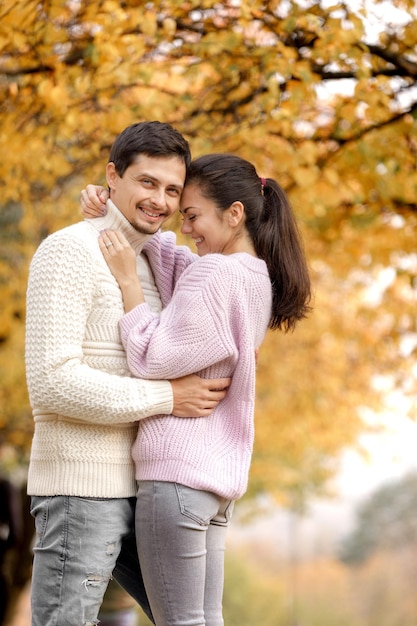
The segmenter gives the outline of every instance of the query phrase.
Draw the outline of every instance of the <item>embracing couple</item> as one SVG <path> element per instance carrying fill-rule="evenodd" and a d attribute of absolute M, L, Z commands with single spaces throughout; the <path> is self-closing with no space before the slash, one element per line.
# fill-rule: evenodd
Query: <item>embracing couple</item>
<path fill-rule="evenodd" d="M 309 274 L 296 220 L 284 191 L 274 179 L 260 177 L 252 164 L 234 155 L 211 154 L 192 160 L 187 140 L 168 124 L 144 121 L 126 128 L 114 141 L 106 168 L 108 190 L 90 185 L 81 193 L 85 220 L 50 235 L 40 245 L 31 263 L 27 295 L 26 365 L 28 386 L 35 426 L 27 485 L 36 528 L 32 585 L 32 626 L 94 626 L 106 587 L 112 576 L 133 596 L 157 626 L 223 626 L 222 603 L 225 537 L 235 501 L 246 492 L 253 443 L 256 355 L 268 328 L 289 331 L 308 313 L 311 292 Z M 198 254 L 176 244 L 174 233 L 159 230 L 178 209 L 183 219 L 181 231 L 193 238 Z"/>

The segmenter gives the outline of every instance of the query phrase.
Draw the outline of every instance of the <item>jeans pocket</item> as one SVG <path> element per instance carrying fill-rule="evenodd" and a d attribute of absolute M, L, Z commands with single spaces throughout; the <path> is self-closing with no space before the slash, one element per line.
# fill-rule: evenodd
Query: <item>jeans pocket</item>
<path fill-rule="evenodd" d="M 227 525 L 230 521 L 233 513 L 235 501 L 233 500 L 224 500 L 225 505 L 223 509 L 222 509 L 224 521 Z"/>
<path fill-rule="evenodd" d="M 36 534 L 36 547 L 40 547 L 42 546 L 47 527 L 49 514 L 49 507 L 52 496 L 43 497 L 39 496 L 31 496 L 30 513 L 34 519 Z"/>
<path fill-rule="evenodd" d="M 212 522 L 219 525 L 227 525 L 231 518 L 233 507 L 233 501 L 227 500 L 212 492 L 197 490 L 177 483 L 175 484 L 181 513 L 197 522 L 199 525 L 206 526 Z"/>

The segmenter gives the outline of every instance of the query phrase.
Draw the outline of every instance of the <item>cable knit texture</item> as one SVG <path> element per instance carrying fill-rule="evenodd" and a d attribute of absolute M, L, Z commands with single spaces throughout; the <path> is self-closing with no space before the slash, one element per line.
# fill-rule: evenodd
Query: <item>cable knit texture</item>
<path fill-rule="evenodd" d="M 265 336 L 271 312 L 272 291 L 266 264 L 261 260 L 244 253 L 229 255 L 209 254 L 201 258 L 191 255 L 186 248 L 175 248 L 175 237 L 170 233 L 156 235 L 146 246 L 145 252 L 150 260 L 165 308 L 161 314 L 153 312 L 147 303 L 141 304 L 123 317 L 120 324 L 130 370 L 137 376 L 153 378 L 178 377 L 197 371 L 203 378 L 232 377 L 232 383 L 225 399 L 208 418 L 182 419 L 171 416 L 152 417 L 141 422 L 133 451 L 137 479 L 179 482 L 197 489 L 208 490 L 230 499 L 240 498 L 246 490 L 254 437 L 255 351 Z"/>
<path fill-rule="evenodd" d="M 98 244 L 98 233 L 104 229 L 121 229 L 136 251 L 138 270 L 150 309 L 157 312 L 161 310 L 161 301 L 147 260 L 140 252 L 149 237 L 138 234 L 109 200 L 107 216 L 74 224 L 51 235 L 42 242 L 31 263 L 27 295 L 26 350 L 27 382 L 35 423 L 28 479 L 28 493 L 32 495 L 68 495 L 90 497 L 129 497 L 135 495 L 134 467 L 131 458 L 131 447 L 137 432 L 137 420 L 158 413 L 172 411 L 173 399 L 171 385 L 165 380 L 139 380 L 131 377 L 120 337 L 119 321 L 123 314 L 123 304 L 120 290 L 103 257 Z"/>

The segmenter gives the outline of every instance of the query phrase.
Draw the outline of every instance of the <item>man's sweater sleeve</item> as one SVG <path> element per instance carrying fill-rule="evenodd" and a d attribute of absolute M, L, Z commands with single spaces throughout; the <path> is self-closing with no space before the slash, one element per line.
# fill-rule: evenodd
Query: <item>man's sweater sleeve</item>
<path fill-rule="evenodd" d="M 140 380 L 121 374 L 110 373 L 100 368 L 100 355 L 97 355 L 97 369 L 89 366 L 84 359 L 83 347 L 87 320 L 92 313 L 91 304 L 97 279 L 95 275 L 97 271 L 102 271 L 86 246 L 73 237 L 57 234 L 46 239 L 41 245 L 31 263 L 27 294 L 26 343 L 26 368 L 28 389 L 34 413 L 55 413 L 86 421 L 101 423 L 120 423 L 134 421 L 152 415 L 171 412 L 173 403 L 172 387 L 168 381 Z M 121 347 L 117 347 L 120 356 Z"/>
<path fill-rule="evenodd" d="M 237 326 L 243 322 L 241 315 L 245 308 L 241 306 L 243 288 L 238 276 L 232 272 L 225 262 L 219 264 L 215 262 L 214 255 L 208 255 L 202 260 L 193 264 L 186 270 L 178 283 L 172 299 L 160 315 L 153 312 L 146 303 L 138 306 L 123 317 L 120 323 L 122 340 L 126 350 L 130 370 L 137 376 L 174 378 L 204 369 L 227 359 L 236 360 L 238 355 L 237 336 Z"/>

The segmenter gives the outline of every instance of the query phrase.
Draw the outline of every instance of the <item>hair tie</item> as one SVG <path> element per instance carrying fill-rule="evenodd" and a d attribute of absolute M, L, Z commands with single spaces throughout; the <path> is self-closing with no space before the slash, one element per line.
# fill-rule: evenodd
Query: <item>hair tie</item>
<path fill-rule="evenodd" d="M 264 195 L 264 190 L 266 186 L 266 179 L 264 177 L 260 177 L 261 185 L 261 194 Z"/>

